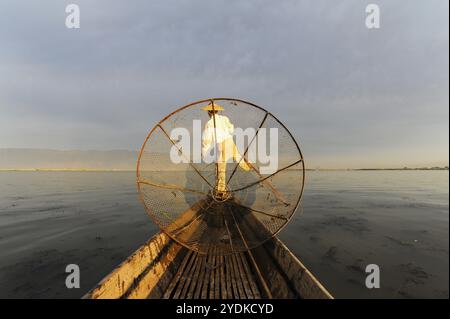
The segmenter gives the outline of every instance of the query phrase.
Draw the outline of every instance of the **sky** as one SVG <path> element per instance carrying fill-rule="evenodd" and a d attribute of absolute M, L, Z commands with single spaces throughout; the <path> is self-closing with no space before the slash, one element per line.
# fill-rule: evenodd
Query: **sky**
<path fill-rule="evenodd" d="M 110 0 L 43 0 L 39 1 L 1 0 L 0 5 L 0 148 L 78 149 L 83 150 L 139 149 L 149 130 L 162 118 L 177 108 L 196 100 L 214 97 L 234 97 L 253 102 L 269 110 L 285 124 L 299 142 L 309 167 L 336 168 L 446 166 L 449 160 L 449 3 L 445 0 L 334 1 L 314 0 L 259 1 L 139 0 L 132 1 Z M 377 3 L 380 8 L 380 29 L 367 29 L 365 23 L 367 3 Z M 65 8 L 70 2 L 80 6 L 80 29 L 67 29 Z"/>

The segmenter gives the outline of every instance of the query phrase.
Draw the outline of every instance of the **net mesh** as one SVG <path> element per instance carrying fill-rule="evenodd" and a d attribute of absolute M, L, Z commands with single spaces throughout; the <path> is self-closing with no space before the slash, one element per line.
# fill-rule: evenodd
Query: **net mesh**
<path fill-rule="evenodd" d="M 247 102 L 231 99 L 216 99 L 196 102 L 180 109 L 168 116 L 153 128 L 142 147 L 138 162 L 137 181 L 140 197 L 148 214 L 161 230 L 182 245 L 202 254 L 212 250 L 222 254 L 241 252 L 256 247 L 275 235 L 288 223 L 298 206 L 303 192 L 305 168 L 301 152 L 293 137 L 281 122 L 262 108 Z M 212 142 L 206 143 L 207 122 L 213 125 Z M 234 128 L 229 130 L 227 135 L 222 135 L 224 116 Z M 204 108 L 208 106 L 214 110 L 224 108 L 212 116 Z M 224 152 L 223 143 L 233 147 Z M 210 160 L 205 160 L 205 150 L 210 156 Z"/>

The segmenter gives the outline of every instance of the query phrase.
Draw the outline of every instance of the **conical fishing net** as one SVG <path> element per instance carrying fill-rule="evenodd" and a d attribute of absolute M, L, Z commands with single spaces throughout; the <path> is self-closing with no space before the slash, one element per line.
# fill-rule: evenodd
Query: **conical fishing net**
<path fill-rule="evenodd" d="M 277 234 L 291 219 L 300 202 L 303 191 L 305 167 L 299 146 L 285 126 L 269 112 L 251 103 L 234 99 L 219 98 L 200 101 L 187 105 L 170 114 L 156 125 L 147 136 L 139 155 L 137 171 L 137 183 L 140 196 L 147 212 L 160 229 L 177 242 L 200 253 L 214 252 L 219 255 L 245 251 L 256 247 Z"/>

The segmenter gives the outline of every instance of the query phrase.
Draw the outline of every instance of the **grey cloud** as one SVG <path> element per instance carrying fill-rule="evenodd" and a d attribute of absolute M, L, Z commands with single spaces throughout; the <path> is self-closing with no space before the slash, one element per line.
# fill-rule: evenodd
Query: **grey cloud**
<path fill-rule="evenodd" d="M 366 2 L 356 1 L 169 1 L 71 1 L 81 5 L 81 30 L 67 30 L 64 26 L 64 7 L 69 1 L 2 1 L 0 25 L 0 147 L 74 148 L 89 149 L 137 149 L 151 126 L 174 108 L 197 99 L 214 96 L 228 96 L 246 99 L 268 108 L 289 126 L 296 137 L 300 139 L 307 155 L 320 165 L 334 156 L 348 156 L 348 166 L 358 165 L 352 158 L 355 154 L 377 158 L 384 153 L 394 164 L 420 158 L 420 162 L 448 161 L 448 1 L 377 1 L 381 8 L 381 30 L 367 30 L 364 25 Z"/>

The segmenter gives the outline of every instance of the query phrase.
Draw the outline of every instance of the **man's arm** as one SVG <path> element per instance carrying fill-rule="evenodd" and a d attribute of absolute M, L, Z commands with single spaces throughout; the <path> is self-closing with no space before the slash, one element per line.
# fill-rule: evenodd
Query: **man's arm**
<path fill-rule="evenodd" d="M 233 134 L 234 130 L 234 126 L 231 122 L 228 117 L 224 117 L 226 118 L 226 126 L 230 135 Z"/>

